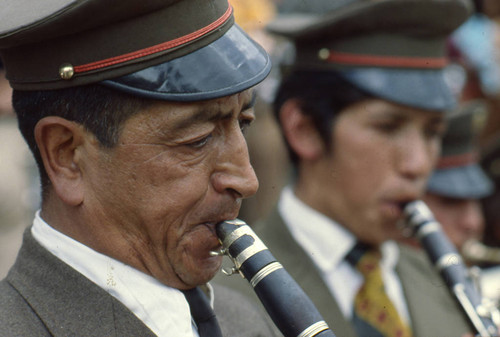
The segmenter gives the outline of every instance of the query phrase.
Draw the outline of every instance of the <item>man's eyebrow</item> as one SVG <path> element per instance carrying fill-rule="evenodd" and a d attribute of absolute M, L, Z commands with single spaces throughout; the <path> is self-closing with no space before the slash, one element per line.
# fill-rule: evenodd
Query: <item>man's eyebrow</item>
<path fill-rule="evenodd" d="M 255 90 L 254 91 L 253 89 L 252 94 L 250 101 L 243 106 L 241 111 L 244 111 L 253 108 L 255 106 L 256 98 L 257 98 L 257 94 Z"/>
<path fill-rule="evenodd" d="M 179 129 L 186 128 L 196 123 L 210 122 L 225 119 L 230 117 L 233 112 L 229 110 L 224 112 L 216 107 L 203 107 L 198 110 L 193 112 L 190 116 L 175 123 L 174 128 Z M 255 104 L 257 95 L 253 90 L 251 99 L 247 103 L 242 106 L 241 111 L 244 111 L 253 108 Z"/>
<path fill-rule="evenodd" d="M 186 128 L 194 124 L 208 122 L 227 118 L 233 113 L 230 111 L 225 112 L 215 108 L 211 108 L 203 107 L 196 111 L 195 111 L 189 116 L 174 123 L 174 128 L 179 129 Z"/>

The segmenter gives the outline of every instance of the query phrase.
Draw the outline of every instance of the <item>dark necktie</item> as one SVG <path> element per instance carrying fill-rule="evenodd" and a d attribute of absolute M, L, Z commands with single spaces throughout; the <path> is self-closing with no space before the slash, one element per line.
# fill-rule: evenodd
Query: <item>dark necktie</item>
<path fill-rule="evenodd" d="M 351 263 L 363 276 L 364 282 L 356 295 L 353 310 L 353 324 L 359 337 L 411 337 L 410 329 L 404 323 L 401 319 L 395 307 L 385 291 L 380 265 L 380 252 L 365 245 L 357 244 L 353 249 L 346 257 L 347 261 Z"/>
<path fill-rule="evenodd" d="M 218 324 L 215 313 L 210 306 L 208 299 L 201 289 L 198 287 L 192 289 L 183 291 L 184 294 L 189 304 L 190 308 L 191 314 L 197 326 L 200 337 L 222 337 L 222 333 Z"/>

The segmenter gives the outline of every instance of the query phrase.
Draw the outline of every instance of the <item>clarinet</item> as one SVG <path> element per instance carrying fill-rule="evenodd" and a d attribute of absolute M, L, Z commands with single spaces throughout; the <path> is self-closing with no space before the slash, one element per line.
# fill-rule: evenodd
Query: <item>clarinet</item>
<path fill-rule="evenodd" d="M 224 272 L 228 275 L 238 272 L 248 280 L 271 318 L 285 337 L 336 337 L 330 329 L 310 299 L 283 267 L 273 256 L 269 250 L 246 223 L 238 219 L 217 223 L 216 231 L 222 245 L 221 251 L 212 254 L 227 254 L 234 264 L 232 272 Z"/>
<path fill-rule="evenodd" d="M 498 328 L 500 320 L 500 314 L 493 304 L 482 298 L 478 290 L 469 276 L 467 269 L 460 255 L 455 247 L 450 241 L 428 207 L 423 201 L 417 200 L 406 205 L 404 212 L 406 217 L 405 228 L 409 230 L 411 234 L 418 239 L 433 265 L 436 267 L 448 288 L 460 305 L 476 331 L 481 337 L 498 336 L 500 335 Z"/>

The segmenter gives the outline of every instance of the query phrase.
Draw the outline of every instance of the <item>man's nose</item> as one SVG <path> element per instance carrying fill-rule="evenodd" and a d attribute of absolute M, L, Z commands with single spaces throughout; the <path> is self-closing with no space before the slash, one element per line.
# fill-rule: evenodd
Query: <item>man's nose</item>
<path fill-rule="evenodd" d="M 216 165 L 216 169 L 212 176 L 212 183 L 216 191 L 220 193 L 225 193 L 229 192 L 234 194 L 238 198 L 247 198 L 253 195 L 257 192 L 259 184 L 254 170 L 250 162 L 249 154 L 247 144 L 242 132 L 238 126 L 225 141 L 225 145 L 221 148 Z"/>

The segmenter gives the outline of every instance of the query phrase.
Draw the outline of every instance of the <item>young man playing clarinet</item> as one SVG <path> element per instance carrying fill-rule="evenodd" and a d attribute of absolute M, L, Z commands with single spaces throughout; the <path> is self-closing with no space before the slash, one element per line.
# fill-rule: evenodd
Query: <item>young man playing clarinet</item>
<path fill-rule="evenodd" d="M 466 318 L 425 256 L 407 247 L 398 246 L 394 241 L 403 235 L 398 225 L 402 219 L 405 205 L 423 196 L 427 180 L 439 156 L 441 138 L 446 129 L 445 112 L 453 110 L 455 103 L 454 95 L 446 81 L 445 45 L 447 36 L 467 18 L 472 4 L 465 0 L 384 0 L 324 1 L 282 1 L 282 13 L 269 27 L 270 31 L 291 40 L 295 48 L 295 60 L 290 64 L 282 66 L 283 78 L 275 98 L 274 107 L 294 167 L 292 183 L 283 189 L 276 209 L 265 222 L 256 224 L 255 231 L 275 256 L 311 298 L 334 333 L 344 337 L 398 336 L 431 337 L 462 336 L 472 331 Z"/>

